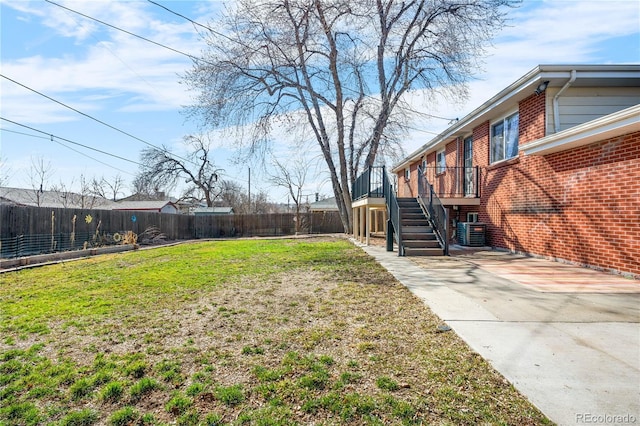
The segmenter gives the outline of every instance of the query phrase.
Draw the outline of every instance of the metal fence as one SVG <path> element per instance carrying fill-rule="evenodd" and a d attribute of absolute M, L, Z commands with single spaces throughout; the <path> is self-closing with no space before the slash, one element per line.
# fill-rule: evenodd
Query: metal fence
<path fill-rule="evenodd" d="M 178 240 L 206 238 L 257 236 L 283 236 L 295 234 L 295 214 L 225 215 L 201 216 L 128 211 L 73 209 L 61 209 L 0 205 L 0 258 L 10 258 L 120 244 L 127 233 L 131 232 L 139 236 L 159 237 L 169 240 Z M 301 214 L 301 233 L 344 233 L 342 223 L 337 212 L 310 212 Z"/>

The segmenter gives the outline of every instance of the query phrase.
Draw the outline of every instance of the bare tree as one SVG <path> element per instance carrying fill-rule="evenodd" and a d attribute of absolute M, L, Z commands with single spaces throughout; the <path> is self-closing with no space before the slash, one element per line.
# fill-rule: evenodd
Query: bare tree
<path fill-rule="evenodd" d="M 132 188 L 133 194 L 138 197 L 142 197 L 145 199 L 159 199 L 164 198 L 165 193 L 169 192 L 167 188 L 163 188 L 159 186 L 157 182 L 151 182 L 151 176 L 141 173 L 139 173 L 134 179 L 132 183 Z"/>
<path fill-rule="evenodd" d="M 51 185 L 50 190 L 57 193 L 57 196 L 64 209 L 75 206 L 77 194 L 71 191 L 71 188 L 73 185 L 73 178 L 69 186 L 62 180 L 57 184 Z"/>
<path fill-rule="evenodd" d="M 125 183 L 121 175 L 117 174 L 111 181 L 103 176 L 99 179 L 94 177 L 91 183 L 92 193 L 97 196 L 114 201 L 116 201 L 119 195 L 123 194 L 124 185 Z"/>
<path fill-rule="evenodd" d="M 11 169 L 8 165 L 5 159 L 0 158 L 0 187 L 6 186 L 9 180 L 12 173 Z"/>
<path fill-rule="evenodd" d="M 466 96 L 466 83 L 476 68 L 484 46 L 504 23 L 504 7 L 513 4 L 513 0 L 420 0 L 399 2 L 391 0 L 330 1 L 312 0 L 238 0 L 220 21 L 210 27 L 218 29 L 203 35 L 209 48 L 183 79 L 197 94 L 196 102 L 188 111 L 209 126 L 239 129 L 239 139 L 248 141 L 252 152 L 262 152 L 274 124 L 288 123 L 299 128 L 304 124 L 304 132 L 316 140 L 327 167 L 345 231 L 351 230 L 351 202 L 350 189 L 361 169 L 374 164 L 379 153 L 398 143 L 404 121 L 414 113 L 405 100 L 410 89 L 425 89 L 426 93 L 438 91 L 461 98 Z"/>
<path fill-rule="evenodd" d="M 93 192 L 92 183 L 88 180 L 84 174 L 81 174 L 79 180 L 80 186 L 80 190 L 78 196 L 78 203 L 81 208 L 87 208 L 91 209 L 95 207 L 100 204 L 100 202 Z"/>
<path fill-rule="evenodd" d="M 167 149 L 148 148 L 142 151 L 141 162 L 144 166 L 134 182 L 134 186 L 138 186 L 142 189 L 154 188 L 157 193 L 159 188 L 175 187 L 180 179 L 184 179 L 186 186 L 180 198 L 186 200 L 205 201 L 210 208 L 221 190 L 217 185 L 219 169 L 215 168 L 210 158 L 211 152 L 211 142 L 204 137 L 189 135 L 184 140 L 190 152 L 186 158 L 182 159 L 174 155 Z"/>
<path fill-rule="evenodd" d="M 269 197 L 267 193 L 261 190 L 256 193 L 252 193 L 251 200 L 249 200 L 248 190 L 235 182 L 226 180 L 220 180 L 220 192 L 217 201 L 220 205 L 233 208 L 235 214 L 265 214 L 274 212 L 273 204 L 269 201 Z"/>
<path fill-rule="evenodd" d="M 31 188 L 33 191 L 33 199 L 37 206 L 40 207 L 42 202 L 42 197 L 45 190 L 45 186 L 51 178 L 53 174 L 53 170 L 50 161 L 45 161 L 44 157 L 31 157 L 31 167 L 29 171 L 29 179 Z"/>
<path fill-rule="evenodd" d="M 296 232 L 300 232 L 301 223 L 301 208 L 303 204 L 303 190 L 308 173 L 311 167 L 311 161 L 304 158 L 300 155 L 296 156 L 294 155 L 285 163 L 275 158 L 272 158 L 272 164 L 275 170 L 275 174 L 271 174 L 269 180 L 275 185 L 286 189 L 294 203 L 296 224 L 295 223 Z"/>

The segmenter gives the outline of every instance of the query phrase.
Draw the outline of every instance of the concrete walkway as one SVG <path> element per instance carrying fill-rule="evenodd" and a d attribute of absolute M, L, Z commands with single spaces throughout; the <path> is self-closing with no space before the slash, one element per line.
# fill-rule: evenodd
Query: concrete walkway
<path fill-rule="evenodd" d="M 365 250 L 422 300 L 472 348 L 487 360 L 523 394 L 553 421 L 561 425 L 600 424 L 640 424 L 640 282 L 591 270 L 544 260 L 490 251 L 454 255 L 450 257 L 398 257 L 396 252 L 386 252 L 382 246 L 362 246 Z"/>

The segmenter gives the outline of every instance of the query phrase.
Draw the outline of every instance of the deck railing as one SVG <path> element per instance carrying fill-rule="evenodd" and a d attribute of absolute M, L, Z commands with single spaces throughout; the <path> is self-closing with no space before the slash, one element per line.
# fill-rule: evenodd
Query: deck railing
<path fill-rule="evenodd" d="M 477 165 L 473 167 L 447 167 L 443 168 L 437 167 L 429 167 L 421 168 L 422 171 L 420 175 L 426 177 L 427 181 L 431 184 L 436 195 L 441 198 L 456 198 L 469 197 L 476 198 L 480 197 L 479 188 L 480 169 Z"/>
<path fill-rule="evenodd" d="M 383 178 L 385 171 L 385 166 L 372 166 L 374 167 L 369 167 L 359 176 L 357 178 L 353 186 L 352 193 L 352 200 L 358 200 L 364 198 L 384 198 Z"/>
<path fill-rule="evenodd" d="M 433 186 L 428 180 L 420 165 L 418 168 L 418 201 L 427 212 L 433 225 L 435 233 L 442 246 L 445 255 L 449 255 L 448 238 L 448 215 L 447 210 L 442 203 L 438 196 L 435 192 Z"/>

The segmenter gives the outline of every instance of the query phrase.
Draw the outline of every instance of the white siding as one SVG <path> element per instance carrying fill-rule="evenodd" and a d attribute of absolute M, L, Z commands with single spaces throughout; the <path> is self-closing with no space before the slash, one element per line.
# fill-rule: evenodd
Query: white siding
<path fill-rule="evenodd" d="M 163 207 L 162 208 L 160 212 L 162 213 L 177 214 L 178 212 L 175 206 L 171 205 L 172 204 L 168 204 Z"/>
<path fill-rule="evenodd" d="M 570 87 L 559 97 L 558 101 L 560 116 L 560 131 L 579 125 L 635 105 L 640 104 L 640 87 L 598 87 L 588 88 Z M 555 88 L 547 90 L 546 105 L 546 135 L 555 133 L 553 106 L 553 98 L 560 88 Z"/>

